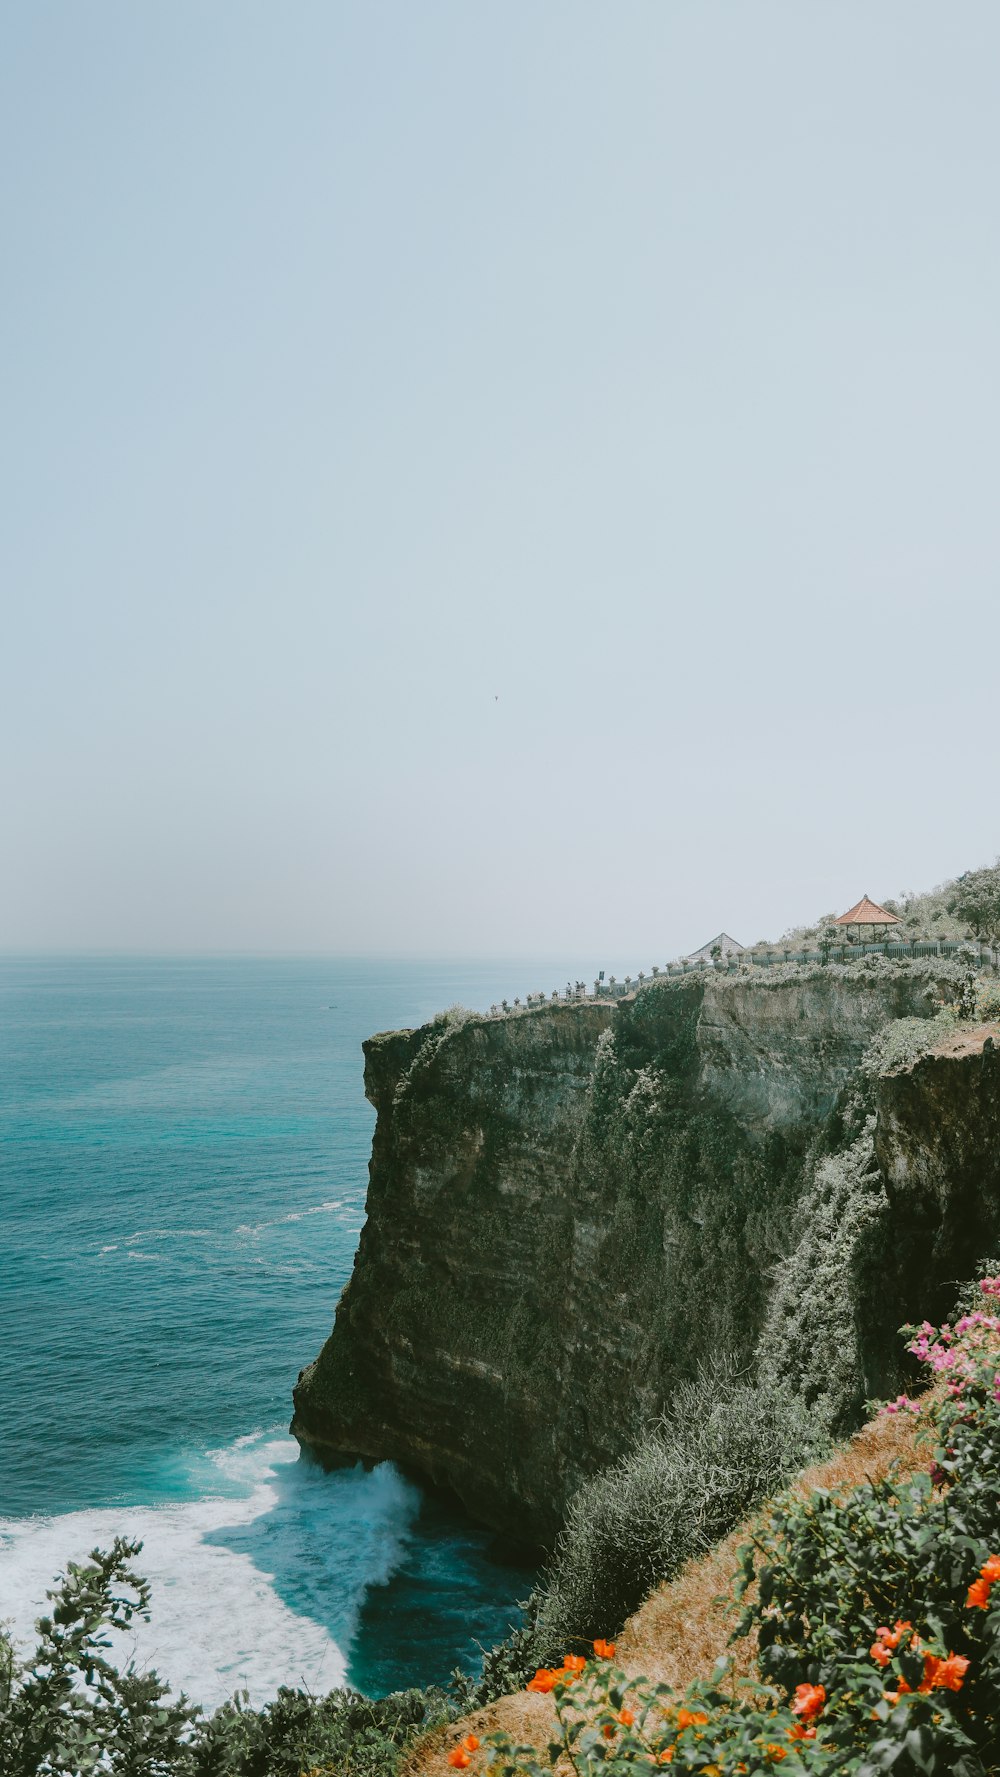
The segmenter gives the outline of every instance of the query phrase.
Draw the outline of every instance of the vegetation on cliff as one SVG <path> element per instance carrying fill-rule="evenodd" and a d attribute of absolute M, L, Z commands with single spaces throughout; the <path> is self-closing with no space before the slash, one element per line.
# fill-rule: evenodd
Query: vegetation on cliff
<path fill-rule="evenodd" d="M 756 1671 L 749 1684 L 735 1684 L 724 1665 L 681 1698 L 613 1666 L 614 1647 L 599 1638 L 590 1661 L 574 1654 L 536 1673 L 528 1688 L 556 1697 L 558 1730 L 544 1754 L 499 1732 L 482 1748 L 466 1739 L 448 1757 L 452 1768 L 493 1771 L 497 1777 L 538 1777 L 563 1760 L 580 1776 L 670 1770 L 725 1777 L 774 1769 L 868 1777 L 891 1770 L 898 1777 L 986 1777 L 1000 1762 L 1000 1321 L 991 1311 L 1000 1292 L 1000 1277 L 985 1278 L 978 1305 L 950 1326 L 910 1328 L 909 1351 L 945 1384 L 925 1399 L 928 1466 L 909 1480 L 893 1475 L 838 1495 L 821 1491 L 776 1502 L 745 1549 L 738 1588 L 746 1603 L 739 1634 L 755 1637 Z M 921 1404 L 903 1396 L 884 1411 L 921 1414 Z"/>
<path fill-rule="evenodd" d="M 664 1417 L 615 1464 L 583 1485 L 571 1500 L 556 1549 L 536 1595 L 533 1615 L 540 1658 L 565 1645 L 577 1646 L 597 1636 L 614 1634 L 649 1592 L 693 1556 L 710 1548 L 759 1501 L 775 1493 L 790 1476 L 820 1454 L 825 1435 L 801 1400 L 786 1387 L 764 1387 L 731 1359 L 707 1360 L 695 1379 L 679 1386 Z"/>

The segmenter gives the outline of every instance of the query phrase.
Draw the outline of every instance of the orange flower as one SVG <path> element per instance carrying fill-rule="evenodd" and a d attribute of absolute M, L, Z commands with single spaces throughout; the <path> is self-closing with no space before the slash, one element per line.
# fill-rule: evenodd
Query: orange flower
<path fill-rule="evenodd" d="M 816 1729 L 812 1727 L 807 1727 L 800 1723 L 795 1723 L 786 1730 L 788 1738 L 794 1741 L 811 1740 L 816 1738 Z"/>
<path fill-rule="evenodd" d="M 479 1749 L 480 1743 L 479 1738 L 474 1734 L 470 1733 L 462 1740 L 460 1744 L 467 1752 L 472 1753 Z"/>
<path fill-rule="evenodd" d="M 564 1658 L 563 1666 L 564 1670 L 570 1673 L 578 1673 L 584 1670 L 587 1662 L 583 1656 L 579 1655 L 567 1654 Z"/>
<path fill-rule="evenodd" d="M 672 1762 L 674 1758 L 674 1748 L 671 1746 L 664 1749 L 658 1754 L 657 1763 L 662 1764 L 668 1764 Z"/>
<path fill-rule="evenodd" d="M 609 1722 L 604 1724 L 602 1731 L 603 1735 L 607 1739 L 613 1738 L 616 1730 L 613 1724 Z"/>
<path fill-rule="evenodd" d="M 885 1625 L 876 1629 L 876 1640 L 870 1648 L 870 1655 L 880 1667 L 884 1668 L 889 1662 L 892 1652 L 895 1651 L 906 1632 L 912 1632 L 912 1624 L 908 1621 L 897 1621 L 891 1632 Z"/>
<path fill-rule="evenodd" d="M 991 1585 L 989 1581 L 980 1576 L 969 1586 L 966 1601 L 966 1608 L 977 1608 L 986 1609 L 989 1605 Z"/>
<path fill-rule="evenodd" d="M 809 1722 L 821 1713 L 826 1700 L 826 1692 L 823 1686 L 800 1684 L 796 1688 L 791 1706 L 792 1713 L 798 1716 L 802 1721 Z"/>
<path fill-rule="evenodd" d="M 1000 1579 L 1000 1556 L 990 1555 L 980 1571 L 981 1577 L 993 1583 Z"/>
<path fill-rule="evenodd" d="M 784 1759 L 787 1755 L 787 1748 L 777 1743 L 767 1743 L 764 1747 L 764 1753 L 769 1762 L 776 1763 Z"/>
<path fill-rule="evenodd" d="M 471 1759 L 469 1753 L 461 1746 L 457 1746 L 448 1755 L 448 1764 L 457 1769 L 463 1769 L 468 1767 L 471 1763 Z"/>
<path fill-rule="evenodd" d="M 931 1654 L 924 1654 L 924 1680 L 919 1688 L 921 1692 L 926 1692 L 939 1688 L 957 1691 L 962 1688 L 964 1677 L 969 1665 L 969 1659 L 952 1653 L 943 1659 Z"/>
<path fill-rule="evenodd" d="M 618 1713 L 616 1717 L 617 1721 L 622 1725 L 626 1727 L 632 1727 L 635 1718 L 633 1711 L 624 1706 Z"/>
<path fill-rule="evenodd" d="M 551 1692 L 559 1681 L 560 1675 L 558 1670 L 543 1668 L 539 1668 L 536 1672 L 534 1678 L 528 1682 L 526 1689 L 533 1692 L 544 1693 Z"/>
<path fill-rule="evenodd" d="M 682 1707 L 678 1712 L 677 1721 L 678 1731 L 682 1731 L 690 1726 L 701 1725 L 706 1725 L 708 1721 L 708 1715 L 701 1711 L 692 1711 Z"/>
<path fill-rule="evenodd" d="M 610 1660 L 614 1658 L 616 1648 L 614 1642 L 609 1642 L 601 1637 L 593 1642 L 594 1652 L 598 1658 Z"/>

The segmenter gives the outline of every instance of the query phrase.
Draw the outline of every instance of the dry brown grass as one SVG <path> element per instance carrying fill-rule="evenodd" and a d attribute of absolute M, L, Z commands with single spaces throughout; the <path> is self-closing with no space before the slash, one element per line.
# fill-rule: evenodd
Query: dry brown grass
<path fill-rule="evenodd" d="M 761 1514 L 757 1513 L 705 1556 L 690 1561 L 675 1578 L 651 1594 L 626 1625 L 617 1641 L 617 1661 L 626 1672 L 683 1691 L 695 1679 L 708 1677 L 719 1656 L 734 1652 L 734 1673 L 745 1677 L 752 1667 L 753 1645 L 745 1639 L 730 1650 L 727 1643 L 740 1613 L 732 1594 L 740 1547 L 749 1540 L 754 1524 L 760 1526 Z M 894 1463 L 902 1477 L 913 1472 L 927 1457 L 915 1442 L 920 1421 L 905 1414 L 872 1420 L 827 1460 L 803 1472 L 795 1487 L 802 1494 L 814 1488 L 847 1491 L 861 1483 L 883 1479 Z M 433 1731 L 414 1745 L 401 1766 L 401 1777 L 452 1777 L 446 1761 L 448 1751 L 468 1732 L 484 1737 L 500 1729 L 516 1740 L 543 1747 L 553 1734 L 554 1710 L 551 1697 L 523 1692 L 500 1699 L 465 1719 Z"/>
<path fill-rule="evenodd" d="M 982 1051 L 987 1038 L 991 1038 L 995 1043 L 1000 1043 L 1000 1023 L 991 1021 L 972 1028 L 961 1028 L 942 1037 L 934 1046 L 931 1053 L 936 1056 L 959 1058 L 964 1056 Z"/>

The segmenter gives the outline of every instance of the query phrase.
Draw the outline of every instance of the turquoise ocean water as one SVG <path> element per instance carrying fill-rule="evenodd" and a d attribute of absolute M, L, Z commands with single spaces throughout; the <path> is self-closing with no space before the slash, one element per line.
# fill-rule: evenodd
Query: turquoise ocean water
<path fill-rule="evenodd" d="M 481 1008 L 502 996 L 565 981 L 567 970 L 517 966 L 344 961 L 0 958 L 0 1615 L 26 1640 L 54 1573 L 118 1532 L 144 1538 L 141 1566 L 154 1582 L 153 1622 L 139 1633 L 138 1655 L 206 1706 L 245 1686 L 259 1703 L 287 1682 L 319 1691 L 346 1680 L 371 1693 L 442 1677 L 503 1634 L 529 1581 L 477 1528 L 386 1466 L 324 1474 L 287 1436 L 292 1382 L 326 1337 L 362 1228 L 373 1112 L 363 1096 L 361 1040 L 374 1031 L 418 1022 L 455 1001 Z"/>

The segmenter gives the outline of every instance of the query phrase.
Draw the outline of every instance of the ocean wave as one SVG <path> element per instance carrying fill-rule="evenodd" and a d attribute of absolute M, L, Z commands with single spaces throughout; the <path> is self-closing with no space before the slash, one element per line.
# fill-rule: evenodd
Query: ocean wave
<path fill-rule="evenodd" d="M 298 1222 L 306 1217 L 321 1214 L 335 1212 L 348 1207 L 342 1198 L 323 1202 L 300 1211 L 289 1212 L 279 1217 L 261 1220 L 255 1223 L 238 1225 L 235 1231 L 237 1235 L 248 1236 L 259 1233 L 265 1229 Z"/>
<path fill-rule="evenodd" d="M 207 1228 L 171 1228 L 158 1227 L 136 1231 L 123 1239 L 123 1245 L 130 1246 L 144 1240 L 217 1238 L 217 1231 Z"/>
<path fill-rule="evenodd" d="M 0 1590 L 4 1614 L 22 1651 L 32 1646 L 32 1628 L 57 1572 L 120 1535 L 144 1542 L 137 1564 L 154 1589 L 151 1617 L 120 1650 L 208 1709 L 243 1688 L 258 1705 L 275 1696 L 280 1685 L 301 1686 L 319 1694 L 347 1681 L 351 1647 L 368 1587 L 386 1583 L 403 1558 L 419 1505 L 419 1494 L 390 1464 L 326 1473 L 308 1459 L 298 1460 L 294 1441 L 256 1434 L 198 1458 L 191 1470 L 202 1489 L 201 1497 L 160 1507 L 101 1508 L 48 1517 L 0 1520 Z"/>

